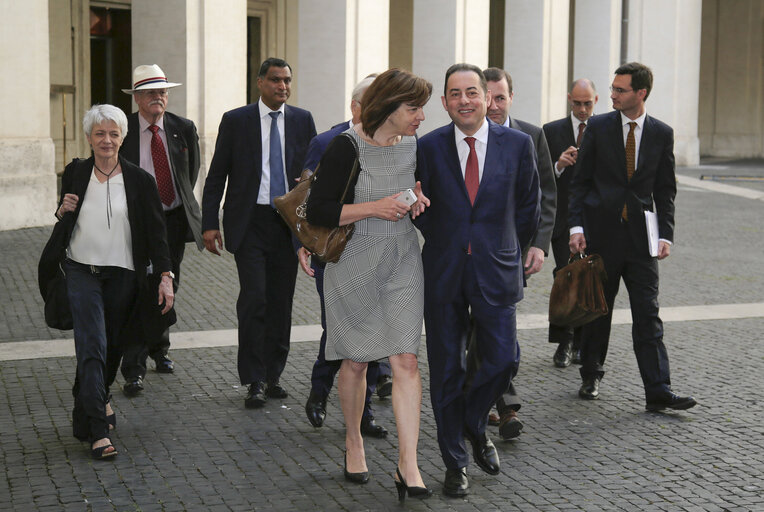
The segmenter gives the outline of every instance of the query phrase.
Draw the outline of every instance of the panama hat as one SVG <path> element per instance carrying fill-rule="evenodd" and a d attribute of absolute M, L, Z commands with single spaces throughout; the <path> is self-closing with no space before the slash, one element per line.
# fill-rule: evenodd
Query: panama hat
<path fill-rule="evenodd" d="M 136 67 L 133 73 L 133 89 L 122 89 L 123 93 L 131 94 L 143 90 L 160 89 L 176 87 L 183 84 L 168 82 L 164 73 L 158 65 L 154 64 L 152 65 L 141 65 Z"/>

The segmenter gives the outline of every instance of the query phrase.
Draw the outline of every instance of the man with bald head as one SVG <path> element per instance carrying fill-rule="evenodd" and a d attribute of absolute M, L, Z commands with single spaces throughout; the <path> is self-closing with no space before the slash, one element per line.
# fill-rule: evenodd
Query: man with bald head
<path fill-rule="evenodd" d="M 590 79 L 580 78 L 571 83 L 567 97 L 570 108 L 569 115 L 561 119 L 545 124 L 543 128 L 554 165 L 557 189 L 557 205 L 555 222 L 551 242 L 556 265 L 554 272 L 567 265 L 569 256 L 567 216 L 568 212 L 568 193 L 576 162 L 578 151 L 587 122 L 592 115 L 598 98 L 594 83 Z M 549 342 L 559 345 L 552 359 L 557 367 L 564 367 L 580 363 L 580 329 L 549 324 Z"/>

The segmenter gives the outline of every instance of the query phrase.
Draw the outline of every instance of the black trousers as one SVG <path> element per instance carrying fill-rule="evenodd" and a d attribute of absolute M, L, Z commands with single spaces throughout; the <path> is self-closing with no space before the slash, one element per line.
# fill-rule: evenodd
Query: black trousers
<path fill-rule="evenodd" d="M 162 355 L 167 355 L 170 347 L 169 332 L 169 325 L 175 321 L 174 312 L 161 316 L 161 307 L 157 306 L 157 289 L 160 276 L 156 275 L 149 279 L 149 286 L 147 292 L 141 296 L 133 318 L 130 322 L 135 326 L 131 330 L 132 335 L 126 337 L 123 343 L 124 350 L 121 368 L 121 373 L 125 379 L 132 379 L 139 376 L 143 378 L 146 373 L 148 356 L 155 358 Z M 178 291 L 180 279 L 180 268 L 184 256 L 189 227 L 183 205 L 174 209 L 166 211 L 165 216 L 168 243 L 172 269 L 175 276 L 173 283 L 174 293 Z"/>
<path fill-rule="evenodd" d="M 550 323 L 549 327 L 548 342 L 558 344 L 568 342 L 573 342 L 573 350 L 579 350 L 581 347 L 581 329 L 555 325 Z M 555 261 L 554 276 L 562 268 L 567 265 L 570 254 L 569 243 L 569 236 L 564 235 L 552 239 L 552 248 Z"/>
<path fill-rule="evenodd" d="M 246 385 L 261 381 L 272 383 L 278 381 L 285 366 L 290 346 L 291 316 L 297 269 L 297 259 L 290 230 L 275 209 L 267 205 L 256 205 L 246 234 L 234 255 L 240 283 L 240 293 L 237 301 L 238 333 L 238 371 L 241 384 Z"/>
<path fill-rule="evenodd" d="M 607 241 L 592 241 L 590 245 L 592 252 L 602 255 L 608 280 L 604 285 L 609 313 L 582 327 L 582 365 L 580 372 L 583 378 L 592 377 L 602 378 L 609 342 L 613 305 L 622 278 L 627 288 L 633 320 L 632 331 L 633 347 L 648 400 L 659 397 L 670 390 L 670 373 L 668 355 L 663 340 L 663 325 L 659 315 L 658 296 L 659 280 L 657 259 L 643 254 L 644 248 L 637 247 L 629 232 L 627 223 L 622 223 Z"/>

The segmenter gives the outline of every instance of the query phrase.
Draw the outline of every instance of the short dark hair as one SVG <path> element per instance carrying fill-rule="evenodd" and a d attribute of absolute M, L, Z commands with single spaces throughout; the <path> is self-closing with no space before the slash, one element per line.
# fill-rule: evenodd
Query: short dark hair
<path fill-rule="evenodd" d="M 651 91 L 653 82 L 653 74 L 650 68 L 647 66 L 638 62 L 629 62 L 618 67 L 615 72 L 616 75 L 631 75 L 631 85 L 634 90 L 645 89 L 646 91 L 645 100 L 647 99 Z"/>
<path fill-rule="evenodd" d="M 361 102 L 361 122 L 364 131 L 369 137 L 373 137 L 375 133 L 395 110 L 402 104 L 406 104 L 421 107 L 426 104 L 432 93 L 432 83 L 408 71 L 396 68 L 392 68 L 377 76 L 363 94 Z"/>
<path fill-rule="evenodd" d="M 511 95 L 513 92 L 513 84 L 511 75 L 505 70 L 495 67 L 490 67 L 482 71 L 487 82 L 500 82 L 502 78 L 507 81 L 508 89 L 508 93 Z"/>
<path fill-rule="evenodd" d="M 268 70 L 272 67 L 284 68 L 285 67 L 289 68 L 291 74 L 292 73 L 292 69 L 290 65 L 284 60 L 279 58 L 271 57 L 263 61 L 260 67 L 258 74 L 258 78 L 264 78 L 267 74 Z"/>
<path fill-rule="evenodd" d="M 473 72 L 477 74 L 480 80 L 481 86 L 485 94 L 487 91 L 487 85 L 486 78 L 480 68 L 474 65 L 465 63 L 458 63 L 449 67 L 445 74 L 444 87 L 444 96 L 448 96 L 447 89 L 448 80 L 450 76 L 455 73 L 464 71 Z"/>

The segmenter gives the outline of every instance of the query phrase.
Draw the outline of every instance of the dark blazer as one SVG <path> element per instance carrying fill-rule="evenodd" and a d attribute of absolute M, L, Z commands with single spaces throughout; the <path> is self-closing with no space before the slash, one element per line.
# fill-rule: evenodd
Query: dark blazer
<path fill-rule="evenodd" d="M 576 146 L 576 140 L 573 133 L 573 127 L 570 115 L 566 117 L 546 124 L 543 129 L 549 148 L 553 168 L 563 152 L 571 146 Z M 566 168 L 560 176 L 556 177 L 557 195 L 557 203 L 553 239 L 563 236 L 568 239 L 569 229 L 567 224 L 568 210 L 568 202 L 570 183 L 576 167 L 575 164 Z"/>
<path fill-rule="evenodd" d="M 309 169 L 314 172 L 322 156 L 332 139 L 345 131 L 349 128 L 349 120 L 335 125 L 330 129 L 315 136 L 310 142 L 304 164 L 302 169 Z"/>
<path fill-rule="evenodd" d="M 425 239 L 422 257 L 427 294 L 444 301 L 451 301 L 458 290 L 467 260 L 467 247 L 471 244 L 477 281 L 486 300 L 493 305 L 512 305 L 523 298 L 523 269 L 521 259 L 522 248 L 530 242 L 538 225 L 540 196 L 539 181 L 532 141 L 529 135 L 489 122 L 489 136 L 483 174 L 474 205 L 470 204 L 455 145 L 453 123 L 432 131 L 419 139 L 418 154 L 418 177 L 422 182 L 423 193 L 433 202 L 417 220 Z"/>
<path fill-rule="evenodd" d="M 139 290 L 147 285 L 145 269 L 152 262 L 155 273 L 170 271 L 171 265 L 166 237 L 164 215 L 155 179 L 147 172 L 120 156 L 119 159 L 124 179 L 132 244 L 132 251 L 136 280 Z M 65 226 L 66 235 L 65 242 L 67 247 L 84 199 L 93 168 L 94 158 L 85 159 L 74 159 L 66 168 L 63 174 L 59 208 L 66 193 L 76 194 L 80 199 L 74 212 L 67 212 L 59 222 Z"/>
<path fill-rule="evenodd" d="M 627 180 L 623 133 L 620 111 L 590 117 L 584 134 L 570 191 L 569 206 L 569 226 L 583 226 L 588 245 L 593 253 L 599 245 L 607 242 L 611 234 L 620 224 L 622 208 L 625 202 L 629 215 L 628 228 L 636 247 L 641 247 L 644 256 L 649 257 L 643 210 L 657 211 L 659 238 L 673 241 L 674 219 L 674 200 L 676 192 L 675 164 L 673 150 L 673 128 L 656 119 L 646 115 L 641 139 L 636 170 L 631 180 Z"/>
<path fill-rule="evenodd" d="M 537 166 L 541 191 L 540 216 L 538 228 L 530 245 L 544 251 L 546 256 L 549 252 L 549 247 L 554 227 L 557 204 L 557 193 L 553 165 L 547 141 L 541 128 L 530 123 L 509 117 L 510 128 L 517 129 L 532 137 L 537 157 Z"/>
<path fill-rule="evenodd" d="M 200 165 L 200 158 L 199 139 L 196 127 L 192 121 L 166 111 L 163 117 L 171 166 L 175 180 L 175 184 L 184 208 L 190 231 L 186 235 L 186 242 L 195 242 L 199 250 L 203 250 L 204 246 L 201 231 L 201 212 L 193 191 L 198 177 Z M 136 165 L 140 165 L 140 136 L 139 115 L 136 111 L 128 116 L 128 132 L 120 149 L 120 155 Z"/>
<path fill-rule="evenodd" d="M 218 213 L 225 186 L 228 179 L 225 199 L 223 225 L 225 233 L 225 248 L 232 253 L 236 253 L 251 219 L 253 207 L 256 203 L 262 172 L 262 150 L 260 116 L 258 102 L 225 113 L 221 121 L 214 154 L 205 183 L 202 204 L 202 231 L 219 229 Z M 285 104 L 284 120 L 285 132 L 285 157 L 287 181 L 289 189 L 293 188 L 303 169 L 303 164 L 309 142 L 317 134 L 311 112 Z"/>

